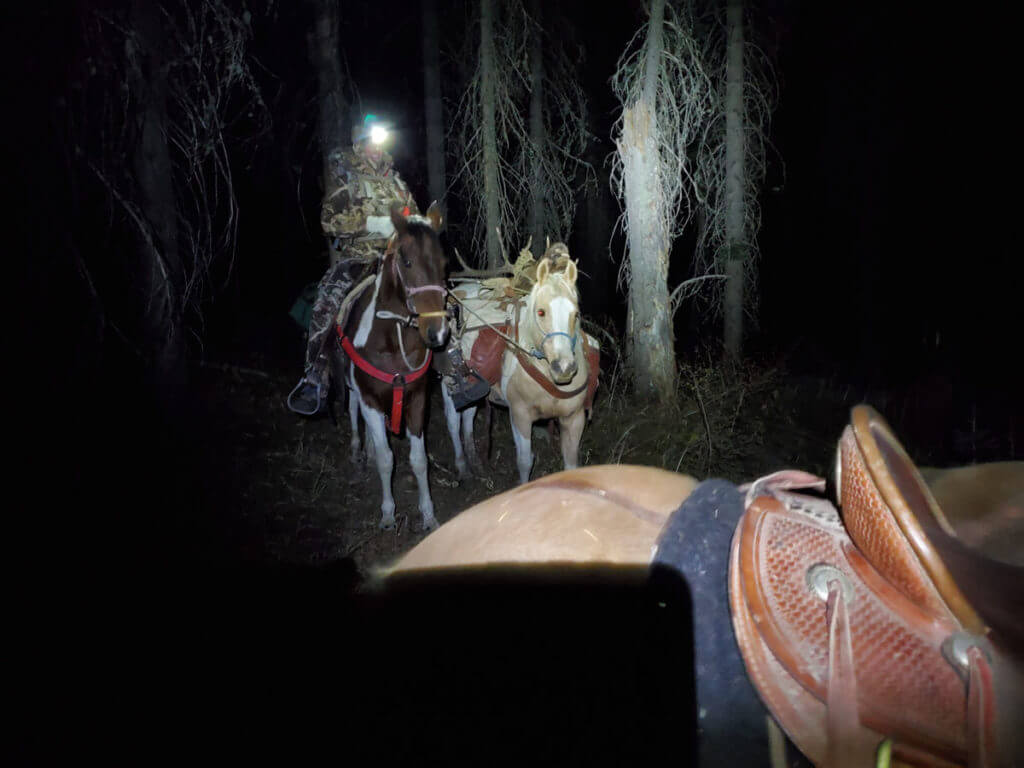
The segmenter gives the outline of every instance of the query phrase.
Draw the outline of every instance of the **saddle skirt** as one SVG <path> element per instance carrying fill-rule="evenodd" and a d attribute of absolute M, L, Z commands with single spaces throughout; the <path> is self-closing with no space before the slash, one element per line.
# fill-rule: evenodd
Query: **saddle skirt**
<path fill-rule="evenodd" d="M 843 767 L 895 763 L 918 765 L 1013 765 L 1022 760 L 1024 712 L 1021 657 L 1024 617 L 1024 568 L 992 560 L 965 548 L 909 458 L 881 416 L 867 406 L 857 406 L 839 444 L 835 483 L 842 516 L 827 500 L 792 491 L 824 487 L 824 480 L 799 472 L 780 472 L 747 486 L 746 511 L 733 536 L 729 574 L 729 596 L 735 634 L 751 681 L 769 710 L 798 747 L 816 764 Z M 1016 470 L 1024 482 L 1024 462 Z"/>

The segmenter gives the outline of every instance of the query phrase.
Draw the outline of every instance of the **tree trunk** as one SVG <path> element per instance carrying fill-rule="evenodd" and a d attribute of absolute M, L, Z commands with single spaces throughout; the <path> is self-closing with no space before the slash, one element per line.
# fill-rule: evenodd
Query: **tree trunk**
<path fill-rule="evenodd" d="M 173 412 L 185 388 L 185 359 L 182 328 L 183 319 L 181 305 L 183 270 L 177 234 L 177 212 L 173 182 L 173 168 L 166 136 L 167 100 L 164 54 L 164 37 L 159 16 L 159 7 L 152 3 L 136 0 L 132 7 L 132 20 L 139 42 L 130 71 L 129 87 L 138 110 L 137 116 L 141 134 L 134 153 L 133 164 L 139 188 L 142 215 L 149 227 L 148 232 L 139 232 L 139 277 L 143 291 L 140 329 L 148 360 L 149 387 L 160 407 Z"/>
<path fill-rule="evenodd" d="M 329 158 L 332 150 L 345 148 L 350 141 L 348 105 L 343 92 L 343 79 L 341 71 L 339 53 L 339 28 L 338 5 L 336 0 L 312 0 L 312 7 L 315 15 L 314 26 L 308 42 L 310 58 L 318 79 L 319 101 L 318 133 L 322 158 L 322 179 L 325 192 L 333 187 Z M 329 261 L 332 267 L 341 256 L 333 246 L 332 240 L 328 238 Z"/>
<path fill-rule="evenodd" d="M 542 158 L 546 143 L 546 137 L 543 111 L 544 99 L 544 73 L 542 35 L 543 29 L 543 7 L 540 0 L 531 0 L 530 12 L 536 27 L 531 35 L 530 58 L 531 98 L 530 105 L 531 178 L 529 228 L 532 238 L 534 255 L 539 258 L 544 253 L 545 247 L 545 229 L 545 187 L 542 172 Z"/>
<path fill-rule="evenodd" d="M 485 189 L 487 261 L 489 269 L 499 267 L 503 260 L 497 231 L 500 221 L 500 209 L 497 137 L 496 133 L 495 54 L 493 32 L 493 0 L 481 0 L 481 87 Z"/>
<path fill-rule="evenodd" d="M 745 182 L 744 95 L 743 49 L 744 45 L 742 0 L 728 0 L 727 11 L 728 44 L 726 78 L 726 275 L 724 314 L 724 342 L 726 358 L 739 361 L 742 351 L 743 329 L 744 271 L 747 256 L 747 242 L 745 228 L 745 205 L 744 198 Z"/>
<path fill-rule="evenodd" d="M 639 101 L 624 111 L 622 136 L 618 146 L 623 165 L 631 278 L 629 288 L 627 326 L 627 342 L 638 393 L 666 403 L 674 398 L 675 390 L 674 336 L 667 283 L 669 252 L 669 243 L 663 209 L 658 127 L 655 104 L 663 41 L 664 0 L 653 0 L 648 34 L 643 93 Z"/>
<path fill-rule="evenodd" d="M 428 179 L 429 193 L 432 201 L 437 201 L 443 208 L 446 191 L 446 183 L 444 141 L 437 14 L 437 0 L 422 0 L 424 89 L 426 128 Z"/>

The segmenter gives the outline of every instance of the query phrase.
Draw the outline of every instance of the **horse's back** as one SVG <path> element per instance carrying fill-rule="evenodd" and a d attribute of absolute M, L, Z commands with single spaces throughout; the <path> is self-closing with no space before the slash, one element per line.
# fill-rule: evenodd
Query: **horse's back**
<path fill-rule="evenodd" d="M 532 563 L 541 566 L 554 563 L 605 564 L 616 566 L 637 566 L 637 574 L 644 578 L 658 534 L 669 516 L 697 485 L 693 478 L 650 467 L 615 465 L 588 467 L 557 473 L 505 492 L 464 511 L 421 542 L 393 566 L 387 573 L 406 573 L 421 570 Z"/>

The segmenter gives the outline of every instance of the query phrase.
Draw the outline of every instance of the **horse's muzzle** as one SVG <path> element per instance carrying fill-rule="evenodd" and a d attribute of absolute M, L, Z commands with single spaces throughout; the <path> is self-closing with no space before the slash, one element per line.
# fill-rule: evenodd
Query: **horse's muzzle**
<path fill-rule="evenodd" d="M 556 384 L 567 384 L 572 380 L 578 369 L 577 361 L 573 358 L 568 360 L 558 359 L 550 363 L 551 373 Z"/>
<path fill-rule="evenodd" d="M 432 322 L 425 324 L 421 321 L 421 330 L 425 343 L 430 347 L 441 347 L 447 343 L 449 335 L 449 329 L 447 324 L 443 320 L 439 322 Z"/>

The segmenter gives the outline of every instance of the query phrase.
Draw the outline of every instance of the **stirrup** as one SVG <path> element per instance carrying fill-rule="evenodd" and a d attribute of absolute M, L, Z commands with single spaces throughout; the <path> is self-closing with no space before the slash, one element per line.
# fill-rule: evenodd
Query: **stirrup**
<path fill-rule="evenodd" d="M 474 370 L 468 368 L 467 376 L 459 376 L 457 371 L 452 375 L 445 376 L 443 382 L 451 397 L 456 410 L 461 410 L 487 396 L 490 390 L 490 384 Z"/>
<path fill-rule="evenodd" d="M 298 414 L 306 416 L 312 416 L 317 414 L 321 411 L 323 403 L 322 392 L 322 387 L 320 383 L 303 377 L 288 395 L 287 400 L 287 407 L 292 411 Z M 305 384 L 313 387 L 316 393 L 316 400 L 312 410 L 303 409 L 301 397 L 296 405 L 295 396 Z"/>

